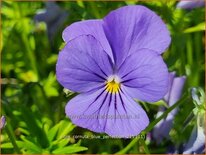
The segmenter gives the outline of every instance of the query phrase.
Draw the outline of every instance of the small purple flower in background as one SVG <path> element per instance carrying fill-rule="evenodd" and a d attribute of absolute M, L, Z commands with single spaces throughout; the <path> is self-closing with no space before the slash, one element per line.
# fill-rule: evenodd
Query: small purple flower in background
<path fill-rule="evenodd" d="M 47 30 L 49 41 L 52 42 L 55 36 L 58 31 L 63 25 L 68 16 L 68 13 L 60 8 L 55 2 L 46 2 L 46 9 L 45 11 L 38 14 L 34 17 L 34 20 L 38 22 L 45 22 L 47 26 Z"/>
<path fill-rule="evenodd" d="M 204 91 L 200 88 L 192 88 L 192 92 L 191 90 L 193 101 L 196 107 L 194 108 L 193 112 L 196 117 L 196 124 L 193 129 L 190 137 L 188 142 L 185 145 L 183 152 L 183 154 L 201 154 L 205 153 L 205 95 Z"/>
<path fill-rule="evenodd" d="M 177 8 L 187 9 L 190 10 L 194 8 L 203 7 L 205 4 L 205 0 L 181 0 L 179 3 L 178 1 Z"/>
<path fill-rule="evenodd" d="M 164 97 L 164 101 L 168 104 L 169 107 L 173 105 L 175 103 L 180 99 L 182 93 L 182 89 L 183 89 L 186 77 L 184 76 L 179 77 L 175 77 L 175 72 L 171 72 L 169 75 L 169 81 L 170 83 L 169 88 L 167 93 Z M 166 118 L 162 120 L 157 124 L 153 130 L 153 138 L 159 143 L 161 142 L 163 138 L 167 138 L 169 137 L 169 133 L 172 127 L 173 123 L 174 116 L 176 115 L 178 109 L 176 107 L 174 110 L 170 112 Z M 159 117 L 167 109 L 164 107 L 160 106 L 159 108 L 159 112 L 158 112 L 156 117 Z"/>
<path fill-rule="evenodd" d="M 132 98 L 136 98 L 142 101 L 153 102 L 160 100 L 166 93 L 168 89 L 168 70 L 161 56 L 170 43 L 170 36 L 166 26 L 160 18 L 155 13 L 143 6 L 126 6 L 110 12 L 105 18 L 96 20 L 88 20 L 74 23 L 65 29 L 63 33 L 63 38 L 66 43 L 65 47 L 59 54 L 56 69 L 57 79 L 61 85 L 70 90 L 81 93 L 70 100 L 65 109 L 66 115 L 71 119 L 73 123 L 81 127 L 89 129 L 96 132 L 105 133 L 111 136 L 128 137 L 137 135 L 149 124 L 149 120 L 145 111 Z"/>
<path fill-rule="evenodd" d="M 1 129 L 5 126 L 6 122 L 6 117 L 4 116 L 2 116 L 0 120 L 0 129 Z"/>
<path fill-rule="evenodd" d="M 183 154 L 203 154 L 205 151 L 205 132 L 204 134 L 205 130 L 204 125 L 202 126 L 201 127 L 198 123 L 197 126 L 194 127 L 189 140 L 186 144 L 184 150 Z M 204 118 L 203 119 L 204 121 Z"/>

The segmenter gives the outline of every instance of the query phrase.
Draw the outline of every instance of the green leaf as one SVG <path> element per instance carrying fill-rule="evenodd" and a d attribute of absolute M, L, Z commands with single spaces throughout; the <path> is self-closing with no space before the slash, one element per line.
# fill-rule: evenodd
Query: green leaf
<path fill-rule="evenodd" d="M 164 106 L 165 108 L 169 108 L 168 104 L 163 100 L 159 100 L 161 101 L 154 102 L 153 105 L 160 106 Z"/>
<path fill-rule="evenodd" d="M 55 137 L 58 131 L 60 124 L 59 122 L 58 124 L 57 124 L 49 130 L 47 136 L 49 141 L 51 142 Z"/>
<path fill-rule="evenodd" d="M 27 107 L 22 106 L 21 108 L 22 112 L 23 115 L 22 115 L 25 122 L 26 122 L 28 129 L 32 134 L 34 137 L 34 134 L 37 138 L 38 143 L 43 147 L 43 148 L 48 147 L 49 143 L 49 142 L 45 133 L 42 129 L 37 122 L 37 120 L 34 114 L 31 110 L 26 108 Z"/>
<path fill-rule="evenodd" d="M 67 145 L 68 144 L 70 139 L 68 138 L 64 138 L 60 140 L 57 145 L 58 145 L 59 148 L 61 148 Z"/>
<path fill-rule="evenodd" d="M 81 7 L 81 8 L 85 8 L 84 4 L 82 0 L 77 0 L 77 5 Z"/>
<path fill-rule="evenodd" d="M 68 146 L 63 148 L 59 148 L 53 151 L 52 153 L 56 154 L 60 154 L 65 153 L 63 154 L 70 153 L 74 153 L 82 151 L 88 150 L 88 148 L 80 146 L 75 146 L 71 145 L 73 146 Z"/>
<path fill-rule="evenodd" d="M 16 141 L 17 146 L 21 149 L 26 149 L 27 154 L 28 152 L 37 153 L 41 153 L 42 151 L 42 149 L 40 148 L 35 144 L 30 141 L 26 140 L 26 138 L 22 138 L 25 140 L 23 141 Z M 1 144 L 1 148 L 4 149 L 9 149 L 13 148 L 13 144 L 9 142 L 10 143 L 5 143 Z"/>
<path fill-rule="evenodd" d="M 184 29 L 184 33 L 190 33 L 194 32 L 203 31 L 205 30 L 205 22 L 201 23 L 193 27 L 187 28 L 185 31 Z"/>
<path fill-rule="evenodd" d="M 56 78 L 54 73 L 52 72 L 51 71 L 48 77 L 43 83 L 44 88 L 45 92 L 48 97 L 54 96 L 58 96 L 59 94 L 56 88 L 55 87 Z"/>
<path fill-rule="evenodd" d="M 18 144 L 22 147 L 28 150 L 29 151 L 31 151 L 35 153 L 41 153 L 42 151 L 42 149 L 34 143 L 27 139 L 25 138 L 27 137 L 21 136 L 21 138 L 23 141 L 24 142 L 19 141 L 17 144 L 18 146 Z"/>
<path fill-rule="evenodd" d="M 5 143 L 1 144 L 1 148 L 4 149 L 8 149 L 13 148 L 13 147 L 12 143 L 8 142 L 10 143 Z"/>
<path fill-rule="evenodd" d="M 75 127 L 70 121 L 66 120 L 62 120 L 60 123 L 59 131 L 58 132 L 57 139 L 59 139 L 63 138 L 69 134 L 67 133 L 70 133 L 74 128 Z"/>

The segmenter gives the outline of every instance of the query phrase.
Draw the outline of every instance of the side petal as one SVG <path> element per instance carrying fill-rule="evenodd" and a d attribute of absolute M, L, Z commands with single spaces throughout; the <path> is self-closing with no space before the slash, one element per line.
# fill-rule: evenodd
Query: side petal
<path fill-rule="evenodd" d="M 85 21 L 76 22 L 67 27 L 63 32 L 62 36 L 64 41 L 67 42 L 68 42 L 73 39 L 79 36 L 84 35 L 91 35 L 95 37 L 100 43 L 103 48 L 110 57 L 113 62 L 113 55 L 111 49 L 104 32 L 102 24 L 103 24 L 102 20 L 87 20 Z"/>
<path fill-rule="evenodd" d="M 108 39 L 113 52 L 115 63 L 119 66 L 124 60 L 128 54 L 139 50 L 140 49 L 144 48 L 153 50 L 160 54 L 164 52 L 169 45 L 171 39 L 169 33 L 165 24 L 157 14 L 143 6 L 125 6 L 111 12 L 103 19 L 104 21 L 103 27 L 107 38 Z"/>
<path fill-rule="evenodd" d="M 105 81 L 108 76 L 112 74 L 112 64 L 110 59 L 106 52 L 104 51 L 99 43 L 93 36 L 87 35 L 88 36 L 84 35 L 74 39 L 67 43 L 63 50 L 59 53 L 59 55 L 56 67 L 57 80 L 59 81 L 62 86 L 73 91 L 80 92 L 84 92 L 89 91 L 95 88 L 100 88 L 98 87 L 103 86 Z"/>
<path fill-rule="evenodd" d="M 131 97 L 136 98 L 143 101 L 150 102 L 155 102 L 163 98 L 166 93 L 167 93 L 168 87 L 168 80 L 169 76 L 167 67 L 162 58 L 162 57 L 155 52 L 147 49 L 143 49 L 129 56 L 120 67 L 118 73 L 118 74 L 122 81 L 122 89 L 128 93 Z"/>
<path fill-rule="evenodd" d="M 141 107 L 125 94 L 116 94 L 116 95 L 106 92 L 105 89 L 100 89 L 92 93 L 92 92 L 81 94 L 69 101 L 67 105 L 65 110 L 67 116 L 71 119 L 73 123 L 81 127 L 86 128 L 95 132 L 104 132 L 112 136 L 125 137 L 136 136 L 148 125 L 149 121 L 147 115 Z"/>

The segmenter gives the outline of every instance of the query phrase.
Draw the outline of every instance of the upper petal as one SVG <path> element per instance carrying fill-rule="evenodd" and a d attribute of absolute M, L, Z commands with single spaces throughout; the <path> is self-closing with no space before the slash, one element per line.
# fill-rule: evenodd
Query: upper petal
<path fill-rule="evenodd" d="M 103 88 L 93 92 L 84 93 L 77 96 L 68 102 L 65 110 L 67 115 L 72 121 L 75 124 L 81 127 L 97 132 L 104 132 L 112 136 L 124 137 L 135 136 L 137 135 L 148 125 L 149 121 L 147 116 L 143 109 L 129 97 L 123 93 L 112 94 L 107 91 Z"/>
<path fill-rule="evenodd" d="M 137 51 L 140 49 L 145 48 L 153 50 L 160 54 L 164 52 L 165 49 L 169 46 L 170 42 L 170 36 L 166 26 L 159 16 L 152 11 L 142 6 L 125 6 L 111 12 L 103 19 L 104 21 L 103 27 L 113 52 L 114 59 L 118 67 L 122 63 L 128 54 Z"/>
<path fill-rule="evenodd" d="M 168 71 L 167 67 L 162 58 L 162 57 L 155 52 L 147 49 L 142 49 L 135 53 L 134 53 L 128 57 L 127 58 L 120 67 L 118 73 L 119 76 L 122 80 L 122 89 L 124 89 L 127 93 L 133 97 L 143 101 L 151 102 L 155 102 L 163 98 L 166 93 L 167 93 L 168 87 Z"/>
<path fill-rule="evenodd" d="M 59 53 L 59 55 L 56 67 L 57 80 L 66 88 L 77 92 L 84 92 L 89 91 L 95 88 L 98 88 L 104 85 L 104 83 L 107 77 L 113 73 L 111 60 L 107 54 L 102 48 L 100 44 L 93 36 L 89 35 L 83 35 L 74 39 L 67 43 L 63 50 Z"/>
<path fill-rule="evenodd" d="M 88 34 L 93 36 L 98 40 L 105 51 L 110 57 L 113 62 L 113 55 L 111 49 L 104 32 L 102 24 L 103 24 L 102 20 L 87 20 L 85 21 L 75 22 L 69 26 L 64 30 L 62 35 L 65 42 L 67 42 L 79 36 L 84 35 L 88 35 Z"/>

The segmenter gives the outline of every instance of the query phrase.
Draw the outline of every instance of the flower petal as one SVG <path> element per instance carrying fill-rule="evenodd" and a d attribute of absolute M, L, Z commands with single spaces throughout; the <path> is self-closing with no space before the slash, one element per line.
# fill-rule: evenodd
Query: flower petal
<path fill-rule="evenodd" d="M 172 106 L 174 104 L 181 98 L 182 92 L 186 78 L 185 76 L 180 76 L 182 77 L 177 77 L 173 78 L 173 81 L 170 89 L 169 92 L 168 90 L 169 94 L 168 106 Z M 178 108 L 173 109 L 170 113 L 170 115 L 176 115 L 177 111 L 178 113 Z"/>
<path fill-rule="evenodd" d="M 169 138 L 169 133 L 173 126 L 174 116 L 175 115 L 168 114 L 167 118 L 166 118 L 162 120 L 154 127 L 153 132 L 153 136 L 156 141 L 158 142 L 156 143 L 160 143 L 161 142 L 163 138 Z M 162 112 L 158 112 L 157 116 L 158 114 L 160 117 L 160 113 L 164 113 Z"/>
<path fill-rule="evenodd" d="M 135 53 L 134 53 L 128 57 L 120 67 L 118 73 L 119 76 L 122 80 L 122 88 L 132 97 L 136 98 L 140 100 L 150 102 L 154 102 L 159 100 L 163 98 L 166 93 L 168 89 L 168 72 L 167 67 L 163 61 L 160 55 L 159 56 L 156 52 L 146 49 L 142 49 Z"/>
<path fill-rule="evenodd" d="M 173 80 L 172 86 L 170 92 L 169 103 L 168 101 L 169 105 L 170 106 L 171 106 L 179 100 L 182 94 L 182 92 L 186 78 L 185 76 L 180 76 L 182 77 L 175 77 Z"/>
<path fill-rule="evenodd" d="M 113 96 L 113 104 L 111 103 L 108 113 L 109 116 L 112 116 L 111 115 L 116 117 L 116 119 L 108 119 L 106 123 L 105 132 L 111 136 L 118 137 L 124 137 L 128 138 L 132 136 L 136 136 L 137 135 L 148 126 L 149 122 L 148 116 L 147 115 L 143 109 L 131 98 L 124 92 L 122 90 L 121 93 L 114 95 Z"/>
<path fill-rule="evenodd" d="M 85 21 L 76 22 L 67 27 L 63 32 L 63 35 L 62 35 L 65 42 L 68 42 L 73 39 L 79 36 L 84 35 L 88 35 L 88 34 L 93 36 L 98 40 L 105 51 L 110 57 L 113 63 L 113 55 L 111 49 L 104 32 L 102 25 L 102 20 L 87 20 Z"/>
<path fill-rule="evenodd" d="M 111 136 L 125 137 L 134 136 L 138 134 L 148 125 L 149 121 L 147 115 L 141 107 L 125 94 L 121 93 L 113 94 L 106 92 L 104 88 L 103 88 L 94 92 L 90 92 L 81 94 L 70 100 L 66 107 L 65 111 L 67 116 L 71 119 L 73 123 L 81 127 L 97 132 L 105 132 Z"/>
<path fill-rule="evenodd" d="M 103 86 L 105 81 L 107 77 L 113 73 L 111 60 L 104 50 L 102 48 L 98 41 L 92 36 L 90 35 L 84 35 L 74 39 L 67 43 L 63 50 L 59 53 L 59 55 L 56 67 L 57 77 L 57 79 L 64 87 L 73 91 L 80 92 L 84 92 L 89 91 L 95 88 L 100 88 L 98 87 Z"/>
<path fill-rule="evenodd" d="M 205 5 L 205 1 L 204 0 L 200 0 L 186 1 L 182 1 L 184 0 L 178 2 L 176 7 L 179 8 L 191 10 L 191 9 L 199 7 L 203 7 Z"/>
<path fill-rule="evenodd" d="M 170 72 L 169 75 L 169 82 L 168 91 L 166 95 L 165 95 L 163 99 L 164 99 L 165 102 L 169 103 L 170 94 L 172 87 L 173 82 L 176 75 L 176 72 Z"/>
<path fill-rule="evenodd" d="M 141 49 L 145 48 L 153 50 L 160 54 L 164 52 L 169 45 L 171 39 L 168 31 L 166 26 L 159 16 L 158 16 L 152 11 L 142 6 L 125 6 L 111 12 L 104 18 L 104 23 L 103 25 L 106 36 L 109 41 L 111 47 L 113 52 L 115 63 L 119 66 L 124 60 L 129 53 L 135 52 Z"/>
<path fill-rule="evenodd" d="M 202 128 L 195 126 L 192 131 L 192 133 L 190 137 L 188 142 L 187 142 L 185 147 L 183 151 L 183 154 L 203 154 L 205 151 L 205 137 L 204 130 L 205 132 L 204 128 Z"/>
<path fill-rule="evenodd" d="M 108 100 L 107 95 L 109 94 L 104 93 L 104 89 L 100 89 L 94 92 L 83 93 L 77 96 L 70 100 L 66 106 L 65 111 L 67 116 L 71 119 L 73 123 L 81 127 L 89 129 L 96 132 L 104 132 L 104 126 L 102 125 L 100 125 L 100 121 L 99 121 L 98 117 L 103 117 L 99 114 L 101 109 L 101 106 L 106 105 L 108 105 Z M 104 117 L 102 120 L 103 121 L 105 121 Z"/>

